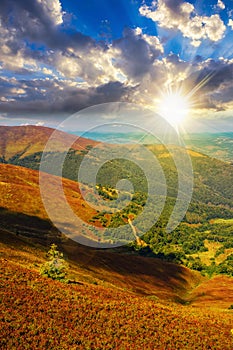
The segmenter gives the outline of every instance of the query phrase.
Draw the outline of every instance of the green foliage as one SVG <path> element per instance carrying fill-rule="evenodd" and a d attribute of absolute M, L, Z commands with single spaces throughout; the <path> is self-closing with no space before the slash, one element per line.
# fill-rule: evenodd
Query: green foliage
<path fill-rule="evenodd" d="M 171 233 L 166 233 L 166 225 L 176 202 L 178 183 L 177 171 L 173 159 L 169 155 L 165 147 L 154 145 L 146 145 L 158 160 L 165 175 L 167 188 L 167 199 L 162 213 L 156 224 L 147 232 L 147 227 L 150 227 L 150 219 L 155 214 L 156 206 L 147 207 L 147 217 L 143 217 L 137 228 L 139 236 L 146 231 L 142 238 L 148 245 L 147 249 L 137 246 L 133 247 L 141 254 L 147 256 L 153 255 L 171 261 L 182 263 L 192 268 L 209 274 L 220 273 L 232 275 L 232 261 L 226 260 L 216 267 L 213 263 L 210 267 L 203 265 L 199 259 L 193 259 L 192 255 L 209 250 L 205 247 L 204 240 L 221 243 L 221 247 L 216 251 L 215 258 L 229 248 L 233 248 L 232 221 L 219 223 L 212 220 L 220 218 L 229 219 L 233 217 L 233 201 L 232 197 L 233 185 L 233 176 L 232 165 L 204 156 L 192 156 L 194 180 L 194 188 L 192 200 L 182 223 Z M 97 195 L 98 193 L 110 208 L 115 207 L 115 201 L 119 196 L 121 206 L 119 211 L 109 214 L 103 211 L 93 216 L 89 221 L 110 229 L 105 234 L 105 238 L 112 239 L 111 228 L 123 227 L 127 224 L 129 216 L 132 220 L 143 212 L 145 205 L 148 201 L 148 183 L 144 172 L 137 164 L 132 161 L 117 158 L 107 162 L 99 169 L 96 180 L 98 184 L 95 193 L 90 191 L 86 198 L 97 204 Z M 82 161 L 87 155 L 92 146 L 88 144 L 84 150 L 78 150 L 70 149 L 65 158 L 62 175 L 66 178 L 77 180 L 79 167 Z M 38 152 L 25 157 L 21 153 L 17 153 L 7 162 L 35 169 L 39 168 L 42 152 Z M 56 164 L 63 158 L 64 154 L 57 152 L 44 153 L 44 161 L 49 164 L 50 173 L 59 174 Z M 117 182 L 123 178 L 129 180 L 135 189 L 132 198 L 130 192 L 119 191 L 115 189 Z M 129 243 L 122 232 L 122 237 L 115 237 L 122 240 L 122 242 Z M 152 167 L 145 162 L 146 169 L 149 174 Z M 156 204 L 161 199 L 157 195 Z M 1 157 L 0 162 L 6 162 Z M 135 151 L 135 160 L 138 155 Z M 104 149 L 100 152 L 108 152 Z M 54 164 L 53 169 L 50 164 Z M 100 155 L 104 157 L 104 153 Z"/>
<path fill-rule="evenodd" d="M 215 256 L 216 257 L 217 257 L 222 254 L 224 254 L 225 250 L 225 248 L 226 247 L 222 246 L 216 251 Z"/>
<path fill-rule="evenodd" d="M 40 270 L 41 275 L 48 277 L 54 280 L 65 281 L 66 281 L 68 266 L 67 262 L 65 261 L 63 257 L 63 253 L 62 253 L 57 250 L 57 246 L 54 244 L 52 244 L 47 254 L 48 260 L 45 264 L 43 264 Z"/>
<path fill-rule="evenodd" d="M 205 267 L 206 266 L 202 264 L 200 259 L 199 257 L 195 257 L 197 258 L 190 259 L 188 263 L 188 267 L 191 269 L 199 271 L 203 271 Z"/>
<path fill-rule="evenodd" d="M 226 274 L 230 276 L 233 276 L 233 254 L 231 254 L 231 255 L 227 257 L 227 259 L 220 264 L 218 266 L 216 269 L 217 273 L 224 274 Z"/>

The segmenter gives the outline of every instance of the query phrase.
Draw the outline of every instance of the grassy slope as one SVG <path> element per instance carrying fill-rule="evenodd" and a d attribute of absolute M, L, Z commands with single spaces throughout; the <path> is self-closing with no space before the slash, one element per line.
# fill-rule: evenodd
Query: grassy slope
<path fill-rule="evenodd" d="M 18 126 L 12 127 L 0 126 L 0 157 L 4 157 L 7 162 L 11 158 L 17 156 L 15 155 L 20 155 L 21 158 L 31 155 L 37 152 L 42 152 L 49 138 L 55 130 L 51 128 L 30 125 L 28 126 Z M 88 145 L 94 145 L 98 143 L 94 141 L 80 137 L 77 140 L 77 137 L 60 131 L 61 132 L 57 132 L 58 138 L 56 144 L 56 151 L 63 150 L 65 146 L 73 142 L 72 148 L 76 150 L 80 150 L 84 149 Z"/>
<path fill-rule="evenodd" d="M 135 293 L 143 295 L 153 295 L 164 300 L 182 301 L 186 297 L 187 291 L 190 291 L 204 279 L 197 273 L 193 272 L 186 268 L 175 264 L 167 263 L 157 259 L 145 258 L 133 255 L 93 249 L 79 245 L 74 242 L 67 240 L 60 241 L 57 239 L 59 249 L 63 251 L 69 262 L 70 266 L 70 278 L 75 280 L 109 286 L 114 286 L 119 289 L 124 289 L 131 293 Z M 30 268 L 38 270 L 39 266 L 45 261 L 45 252 L 51 242 L 57 240 L 51 238 L 41 244 L 40 240 L 36 238 L 30 239 L 22 236 L 18 236 L 6 229 L 1 229 L 0 245 L 1 251 L 1 256 L 6 259 Z"/>
<path fill-rule="evenodd" d="M 232 193 L 233 189 L 233 170 L 232 166 L 216 159 L 212 159 L 202 154 L 193 151 L 189 151 L 193 164 L 195 183 L 193 197 L 193 202 L 196 202 L 200 208 L 199 212 L 216 211 L 222 212 L 229 217 L 233 211 Z M 35 169 L 39 168 L 39 160 L 47 141 L 54 130 L 50 128 L 33 126 L 10 127 L 0 126 L 1 139 L 0 140 L 0 161 L 24 166 Z M 58 138 L 54 145 L 56 152 L 63 151 L 67 144 L 70 144 L 70 140 L 74 141 L 72 148 L 79 151 L 69 154 L 63 176 L 76 180 L 77 176 L 77 166 L 82 158 L 80 151 L 86 152 L 86 147 L 98 144 L 101 149 L 101 144 L 92 140 L 81 138 L 76 139 L 76 136 L 62 132 L 58 132 Z M 160 145 L 148 145 L 148 148 L 155 154 L 161 165 L 167 177 L 168 192 L 170 192 L 172 197 L 177 195 L 177 188 L 176 169 L 171 157 L 164 146 Z M 123 171 L 123 163 L 120 163 L 120 175 Z M 194 211 L 194 216 L 198 216 L 193 206 L 190 211 Z M 53 162 L 56 158 L 48 158 Z M 136 176 L 136 182 L 140 182 Z M 126 164 L 126 172 L 128 168 Z"/>
<path fill-rule="evenodd" d="M 40 196 L 39 179 L 39 173 L 36 171 L 17 166 L 5 164 L 0 164 L 0 207 L 16 212 L 38 217 L 42 219 L 48 219 L 48 216 L 45 210 Z M 85 220 L 86 219 L 91 217 L 97 213 L 95 210 L 87 206 L 83 200 L 76 182 L 67 179 L 63 179 L 63 187 L 67 200 L 75 212 Z M 55 176 L 48 175 L 48 183 L 52 184 L 58 182 L 58 178 Z M 57 205 L 59 205 L 59 194 L 57 200 Z"/>
<path fill-rule="evenodd" d="M 83 276 L 91 281 L 99 281 L 103 280 L 107 283 L 135 292 L 142 294 L 149 295 L 153 294 L 163 299 L 178 300 L 185 299 L 190 297 L 192 300 L 191 292 L 194 287 L 200 283 L 202 279 L 199 274 L 177 265 L 166 263 L 156 259 L 139 257 L 132 254 L 118 254 L 103 250 L 95 250 L 81 246 L 67 239 L 59 238 L 59 234 L 51 225 L 47 220 L 47 215 L 44 209 L 39 195 L 38 172 L 16 166 L 0 164 L 1 173 L 0 192 L 1 193 L 0 206 L 6 208 L 1 214 L 1 243 L 8 242 L 16 251 L 19 245 L 22 249 L 26 243 L 23 238 L 24 236 L 33 237 L 35 243 L 41 244 L 47 248 L 50 243 L 54 241 L 58 242 L 61 248 L 72 262 L 75 271 L 77 265 L 82 267 L 83 271 L 78 275 L 78 279 L 83 280 Z M 82 200 L 75 183 L 69 180 L 64 180 L 64 185 L 68 197 L 70 196 L 74 201 L 74 205 L 80 216 L 82 208 Z M 223 292 L 222 297 L 226 307 L 229 305 L 229 300 Z M 48 175 L 48 181 L 56 181 L 56 177 Z M 16 252 L 16 262 L 21 254 Z M 19 236 L 15 237 L 15 233 L 19 233 Z M 84 216 L 88 212 L 84 210 Z M 92 211 L 88 215 L 93 215 Z"/>
<path fill-rule="evenodd" d="M 24 267 L 9 256 L 1 259 L 1 298 L 2 302 L 0 323 L 1 327 L 1 336 L 0 345 L 1 349 L 118 349 L 180 349 L 220 349 L 232 349 L 233 339 L 231 332 L 232 324 L 232 311 L 226 310 L 200 309 L 168 303 L 162 303 L 156 300 L 104 285 L 95 285 L 87 283 L 76 285 L 66 285 L 41 277 L 35 270 Z M 30 256 L 30 252 L 24 252 L 25 261 Z M 40 261 L 40 257 L 34 257 L 37 265 Z M 13 248 L 7 248 L 11 250 L 13 256 Z"/>
<path fill-rule="evenodd" d="M 147 294 L 156 292 L 162 295 L 164 294 L 174 298 L 176 295 L 176 290 L 182 294 L 192 283 L 191 279 L 194 278 L 189 272 L 189 270 L 182 267 L 170 264 L 164 264 L 159 260 L 140 258 L 133 255 L 117 255 L 104 250 L 94 250 L 89 248 L 85 248 L 65 238 L 59 239 L 60 235 L 52 226 L 48 220 L 48 217 L 40 197 L 38 178 L 38 172 L 33 170 L 11 165 L 0 164 L 0 207 L 5 209 L 0 212 L 2 232 L 1 233 L 2 243 L 11 237 L 11 244 L 14 245 L 14 241 L 24 236 L 33 237 L 35 242 L 48 246 L 53 241 L 60 241 L 62 248 L 71 260 L 89 269 L 91 276 L 95 276 L 101 280 L 105 275 L 104 279 L 110 283 L 116 284 L 121 287 Z M 79 216 L 86 218 L 91 217 L 96 214 L 94 210 L 83 206 L 83 200 L 80 194 L 77 190 L 77 184 L 72 181 L 64 179 L 63 183 L 67 197 L 73 208 Z M 56 176 L 48 175 L 48 182 L 57 181 Z M 15 236 L 17 232 L 19 236 Z M 59 201 L 58 197 L 57 206 Z"/>
<path fill-rule="evenodd" d="M 81 265 L 86 272 L 84 274 L 89 275 L 88 279 L 96 278 L 129 290 L 135 292 L 147 294 L 154 294 L 162 298 L 178 299 L 186 298 L 186 293 L 191 291 L 201 280 L 199 275 L 181 266 L 165 263 L 157 259 L 139 257 L 132 254 L 114 254 L 104 250 L 95 250 L 81 246 L 67 239 L 59 239 L 58 233 L 47 220 L 48 218 L 41 201 L 39 193 L 38 172 L 24 168 L 10 165 L 0 164 L 0 207 L 6 208 L 2 213 L 0 210 L 2 233 L 1 232 L 2 243 L 11 237 L 11 244 L 22 236 L 34 237 L 34 241 L 48 247 L 49 244 L 54 241 L 61 242 L 61 248 L 74 264 Z M 87 210 L 82 205 L 82 199 L 77 189 L 77 184 L 69 180 L 64 180 L 64 185 L 67 196 L 73 202 L 73 206 L 80 217 L 83 209 L 83 216 L 87 215 Z M 48 175 L 49 182 L 58 180 L 55 176 Z M 225 299 L 225 305 L 229 304 L 229 300 Z M 15 236 L 15 233 L 19 233 L 19 238 Z M 92 216 L 93 212 L 90 211 L 88 215 Z M 9 228 L 11 232 L 6 233 Z M 25 245 L 23 240 L 21 246 Z"/>
<path fill-rule="evenodd" d="M 64 252 L 70 263 L 70 278 L 82 283 L 77 285 L 64 285 L 40 277 L 38 271 L 45 258 L 45 253 L 49 244 L 57 238 L 56 234 L 41 242 L 40 237 L 26 238 L 21 235 L 16 236 L 14 226 L 11 233 L 12 218 L 20 219 L 17 223 L 18 227 L 22 226 L 22 232 L 32 224 L 39 229 L 48 223 L 39 198 L 38 172 L 8 165 L 1 165 L 1 205 L 6 207 L 4 216 L 9 219 L 7 228 L 3 228 L 2 221 L 0 233 L 1 285 L 1 309 L 2 349 L 130 349 L 213 349 L 232 349 L 232 311 L 228 310 L 233 298 L 233 280 L 226 277 L 219 277 L 209 280 L 183 267 L 150 258 L 144 258 L 128 254 L 119 254 L 103 250 L 96 250 L 84 247 L 62 238 L 58 248 Z M 75 190 L 73 182 L 64 180 L 67 193 L 73 195 Z M 191 302 L 191 305 L 183 306 L 173 303 L 181 300 Z M 39 217 L 30 215 L 40 215 L 40 222 L 34 222 Z M 57 178 L 48 175 L 53 181 Z M 4 199 L 5 193 L 9 197 Z M 22 212 L 25 216 L 22 221 Z"/>

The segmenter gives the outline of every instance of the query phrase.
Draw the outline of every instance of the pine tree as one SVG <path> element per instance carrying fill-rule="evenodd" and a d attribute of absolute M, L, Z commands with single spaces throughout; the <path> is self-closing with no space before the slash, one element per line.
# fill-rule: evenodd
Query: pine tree
<path fill-rule="evenodd" d="M 48 277 L 54 280 L 65 281 L 66 281 L 68 266 L 67 262 L 64 260 L 63 253 L 59 252 L 57 248 L 56 244 L 52 244 L 47 254 L 48 260 L 45 264 L 43 264 L 40 270 L 41 275 Z"/>

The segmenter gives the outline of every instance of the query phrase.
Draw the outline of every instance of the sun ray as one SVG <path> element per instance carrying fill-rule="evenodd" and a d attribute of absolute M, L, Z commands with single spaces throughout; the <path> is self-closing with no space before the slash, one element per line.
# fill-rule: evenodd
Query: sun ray
<path fill-rule="evenodd" d="M 187 95 L 183 95 L 180 90 L 174 91 L 171 90 L 173 89 L 168 89 L 167 93 L 162 93 L 157 108 L 158 113 L 168 121 L 173 127 L 178 128 L 179 124 L 186 118 L 188 114 L 190 109 L 190 105 L 188 96 Z"/>

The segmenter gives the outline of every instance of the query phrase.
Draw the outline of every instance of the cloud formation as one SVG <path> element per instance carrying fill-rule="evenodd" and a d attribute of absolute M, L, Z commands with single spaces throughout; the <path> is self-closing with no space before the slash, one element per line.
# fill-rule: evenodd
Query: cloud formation
<path fill-rule="evenodd" d="M 226 9 L 225 8 L 225 5 L 223 1 L 222 0 L 218 0 L 217 4 L 217 8 L 218 7 L 222 10 Z"/>
<path fill-rule="evenodd" d="M 126 101 L 154 108 L 161 94 L 169 89 L 175 91 L 181 88 L 184 93 L 194 92 L 196 107 L 204 110 L 223 111 L 233 109 L 232 101 L 233 61 L 220 56 L 212 59 L 193 54 L 190 60 L 170 50 L 166 52 L 166 45 L 170 37 L 178 34 L 191 40 L 193 52 L 205 40 L 215 43 L 222 39 L 227 31 L 233 30 L 233 20 L 227 18 L 228 29 L 217 13 L 208 16 L 197 14 L 193 4 L 179 0 L 155 0 L 151 6 L 144 5 L 140 7 L 141 16 L 151 19 L 163 29 L 163 36 L 156 35 L 138 26 L 131 28 L 126 27 L 117 39 L 103 41 L 84 34 L 70 26 L 64 19 L 65 15 L 59 0 L 1 0 L 0 7 L 0 113 L 17 114 L 41 114 L 72 113 L 95 104 L 110 102 Z M 219 0 L 217 5 L 219 14 L 223 9 L 224 3 Z"/>
<path fill-rule="evenodd" d="M 62 26 L 64 13 L 62 10 L 60 0 L 1 0 L 0 5 L 0 37 L 5 46 L 5 50 L 13 51 L 13 53 L 18 52 L 20 49 L 25 51 L 25 40 L 26 40 L 34 44 L 47 46 L 50 49 L 63 49 L 68 47 L 85 48 L 96 44 L 93 39 L 81 33 L 74 30 L 67 33 Z"/>
<path fill-rule="evenodd" d="M 160 0 L 152 2 L 152 6 L 143 5 L 139 10 L 141 15 L 151 19 L 159 25 L 160 27 L 172 30 L 179 30 L 183 36 L 191 39 L 191 44 L 196 47 L 198 47 L 204 39 L 208 39 L 214 42 L 218 41 L 223 38 L 226 28 L 226 27 L 221 19 L 218 14 L 216 14 L 209 16 L 201 16 L 196 14 L 194 6 L 188 2 L 184 2 L 180 0 Z"/>
<path fill-rule="evenodd" d="M 123 37 L 113 42 L 113 47 L 115 51 L 116 66 L 121 69 L 128 76 L 133 79 L 141 78 L 141 76 L 145 75 L 150 69 L 150 67 L 153 63 L 163 52 L 163 48 L 158 38 L 143 34 L 141 28 L 136 28 L 135 30 L 128 28 L 126 28 L 123 33 Z"/>

